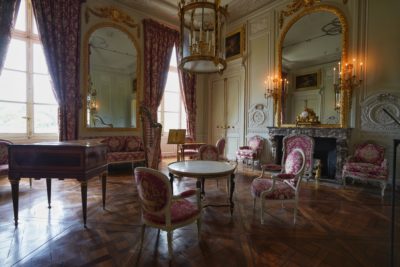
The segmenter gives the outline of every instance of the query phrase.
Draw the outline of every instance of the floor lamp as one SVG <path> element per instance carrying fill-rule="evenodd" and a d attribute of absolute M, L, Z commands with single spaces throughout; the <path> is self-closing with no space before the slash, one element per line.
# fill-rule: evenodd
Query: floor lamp
<path fill-rule="evenodd" d="M 185 142 L 186 129 L 170 129 L 168 135 L 168 139 L 167 144 L 176 144 L 177 146 L 177 161 L 180 161 L 179 150 L 179 145 L 184 144 Z"/>

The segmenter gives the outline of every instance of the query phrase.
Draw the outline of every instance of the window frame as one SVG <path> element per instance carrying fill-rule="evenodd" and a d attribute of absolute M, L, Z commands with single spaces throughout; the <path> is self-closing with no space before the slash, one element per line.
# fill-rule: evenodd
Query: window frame
<path fill-rule="evenodd" d="M 53 133 L 34 133 L 34 106 L 36 105 L 58 106 L 58 104 L 53 104 L 37 102 L 34 101 L 34 75 L 47 75 L 51 78 L 50 73 L 46 74 L 40 73 L 35 73 L 33 69 L 34 53 L 34 45 L 36 44 L 42 45 L 39 35 L 39 33 L 34 33 L 34 15 L 32 5 L 30 0 L 22 0 L 25 4 L 25 31 L 17 29 L 14 26 L 11 32 L 11 39 L 14 39 L 24 41 L 26 45 L 26 70 L 24 71 L 3 67 L 3 70 L 7 70 L 21 72 L 26 75 L 26 101 L 18 101 L 0 100 L 0 103 L 17 103 L 26 105 L 26 116 L 23 117 L 26 121 L 26 133 L 0 133 L 0 138 L 11 140 L 59 140 L 59 132 Z M 19 15 L 20 9 L 17 16 Z"/>

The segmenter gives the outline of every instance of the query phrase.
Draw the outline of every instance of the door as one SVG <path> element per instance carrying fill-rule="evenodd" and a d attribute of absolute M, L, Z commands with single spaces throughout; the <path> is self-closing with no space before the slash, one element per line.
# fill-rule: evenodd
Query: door
<path fill-rule="evenodd" d="M 222 137 L 226 138 L 225 155 L 229 160 L 235 160 L 236 156 L 236 151 L 242 142 L 243 134 L 243 103 L 244 83 L 242 71 L 236 73 L 227 73 L 222 76 L 214 76 L 211 81 L 210 92 L 209 92 L 211 108 L 210 113 L 210 135 L 211 139 L 210 143 L 215 144 L 218 139 Z"/>

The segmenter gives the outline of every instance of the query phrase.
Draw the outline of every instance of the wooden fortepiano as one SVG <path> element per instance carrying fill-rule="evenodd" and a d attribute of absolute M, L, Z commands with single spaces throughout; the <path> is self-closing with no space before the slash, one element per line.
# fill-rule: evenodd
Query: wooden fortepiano
<path fill-rule="evenodd" d="M 95 140 L 77 140 L 75 141 L 53 142 L 43 142 L 28 144 L 14 144 L 9 146 L 9 180 L 11 184 L 15 225 L 18 226 L 18 212 L 19 184 L 20 178 L 36 178 L 34 179 L 46 178 L 48 201 L 49 209 L 51 206 L 51 179 L 76 179 L 80 182 L 81 186 L 82 205 L 84 226 L 86 227 L 87 201 L 87 181 L 94 176 L 101 176 L 102 180 L 102 192 L 103 208 L 105 208 L 106 192 L 107 162 L 106 158 L 107 146 Z"/>

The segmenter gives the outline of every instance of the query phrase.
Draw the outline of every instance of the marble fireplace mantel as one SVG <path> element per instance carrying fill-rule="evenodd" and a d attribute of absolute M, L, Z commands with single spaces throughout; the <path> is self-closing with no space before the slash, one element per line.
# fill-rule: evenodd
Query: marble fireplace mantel
<path fill-rule="evenodd" d="M 307 135 L 312 137 L 336 139 L 336 165 L 335 178 L 337 182 L 341 182 L 341 172 L 343 164 L 348 154 L 348 147 L 347 140 L 349 140 L 351 135 L 351 128 L 320 128 L 316 127 L 314 128 L 296 127 L 268 127 L 268 133 L 272 148 L 272 153 L 275 161 L 277 161 L 278 136 L 286 136 L 292 134 L 300 134 Z M 316 146 L 319 144 L 315 144 Z"/>

